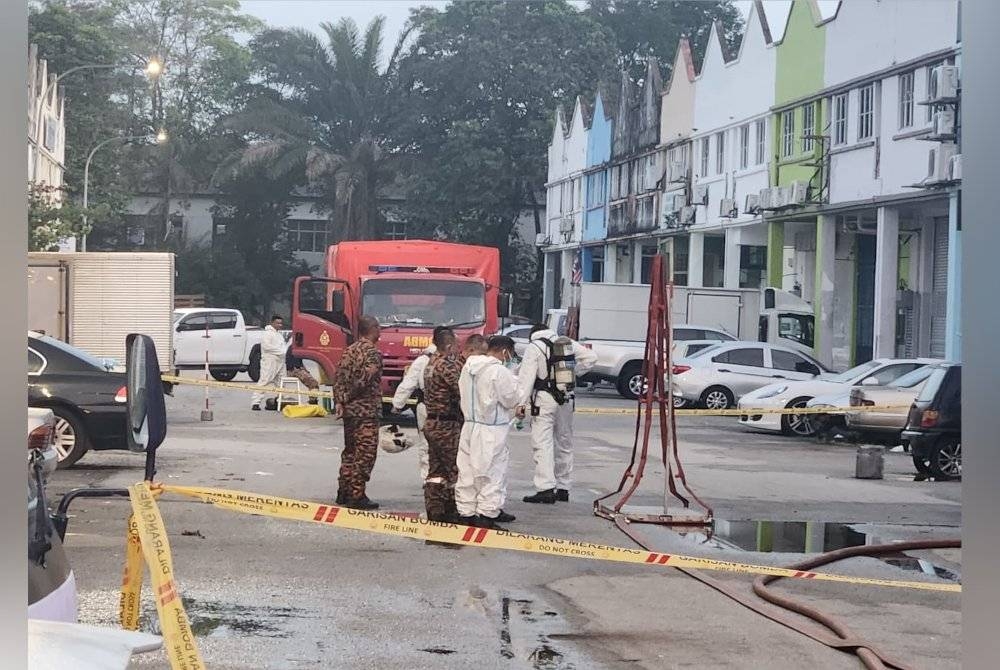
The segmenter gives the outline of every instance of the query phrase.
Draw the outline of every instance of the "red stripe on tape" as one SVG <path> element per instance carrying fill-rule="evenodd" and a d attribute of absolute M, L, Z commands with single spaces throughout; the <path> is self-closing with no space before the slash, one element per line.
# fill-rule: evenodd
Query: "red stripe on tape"
<path fill-rule="evenodd" d="M 326 517 L 325 522 L 328 523 L 333 523 L 339 511 L 339 507 L 331 507 Z"/>
<path fill-rule="evenodd" d="M 314 516 L 314 521 L 318 521 L 322 520 L 323 516 L 325 515 L 328 508 L 325 506 L 319 506 Z"/>
<path fill-rule="evenodd" d="M 661 564 L 666 564 L 669 560 L 670 559 L 670 555 L 663 555 L 658 559 L 657 563 L 663 565 Z"/>
<path fill-rule="evenodd" d="M 659 555 L 655 553 L 650 553 L 645 562 L 648 563 L 655 563 Z"/>
<path fill-rule="evenodd" d="M 467 542 L 471 540 L 473 536 L 476 531 L 476 527 L 467 527 L 462 539 L 463 541 Z"/>
<path fill-rule="evenodd" d="M 480 529 L 475 539 L 475 543 L 481 543 L 485 538 L 489 530 L 484 528 Z"/>

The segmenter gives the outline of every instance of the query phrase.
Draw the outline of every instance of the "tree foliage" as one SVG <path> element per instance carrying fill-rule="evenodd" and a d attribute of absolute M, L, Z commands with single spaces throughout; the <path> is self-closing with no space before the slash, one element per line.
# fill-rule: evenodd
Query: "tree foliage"
<path fill-rule="evenodd" d="M 701 58 L 705 51 L 713 22 L 718 21 L 722 28 L 721 36 L 730 53 L 735 53 L 743 23 L 741 15 L 731 0 L 715 2 L 694 2 L 679 0 L 588 0 L 587 14 L 609 30 L 613 36 L 617 55 L 617 65 L 635 80 L 640 80 L 644 75 L 647 62 L 651 59 L 657 61 L 663 72 L 665 82 L 673 65 L 677 43 L 682 36 L 688 36 L 694 54 Z"/>

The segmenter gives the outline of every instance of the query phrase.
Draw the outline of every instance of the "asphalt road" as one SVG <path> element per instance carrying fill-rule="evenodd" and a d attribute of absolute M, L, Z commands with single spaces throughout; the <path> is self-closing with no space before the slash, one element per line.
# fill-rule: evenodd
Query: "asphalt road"
<path fill-rule="evenodd" d="M 230 513 L 169 495 L 161 501 L 180 586 L 208 668 L 687 668 L 859 668 L 858 661 L 758 616 L 675 570 L 472 548 L 448 549 L 411 540 Z M 659 551 L 780 565 L 802 559 L 802 534 L 812 537 L 812 549 L 858 532 L 877 542 L 895 538 L 958 537 L 961 515 L 961 483 L 915 482 L 908 455 L 887 453 L 883 481 L 855 480 L 853 448 L 745 432 L 730 418 L 680 418 L 681 457 L 690 486 L 713 507 L 719 522 L 715 538 L 643 525 L 641 531 Z M 340 424 L 332 419 L 289 419 L 271 412 L 250 412 L 247 394 L 211 391 L 215 421 L 199 421 L 203 390 L 184 386 L 168 401 L 169 434 L 159 456 L 159 479 L 168 483 L 222 487 L 325 502 L 334 500 L 342 436 Z M 592 499 L 615 488 L 629 459 L 634 431 L 634 417 L 577 414 L 575 484 L 570 503 L 534 507 L 519 500 L 530 491 L 532 462 L 528 432 L 513 433 L 508 511 L 518 516 L 510 529 L 630 547 L 630 539 L 592 512 Z M 960 595 L 954 594 L 798 581 L 778 587 L 847 620 L 853 629 L 918 668 L 960 668 Z M 116 624 L 128 503 L 123 500 L 80 500 L 74 504 L 66 545 L 79 585 L 82 622 Z M 421 511 L 422 495 L 415 453 L 380 454 L 368 493 L 387 511 Z M 49 488 L 57 494 L 76 486 L 124 486 L 142 479 L 142 457 L 125 453 L 90 453 L 73 469 L 57 472 Z M 872 559 L 850 559 L 830 571 L 894 579 L 934 579 Z M 662 510 L 663 467 L 653 456 L 634 504 Z M 630 407 L 607 390 L 581 394 L 579 406 Z M 921 555 L 937 566 L 960 574 L 960 551 Z M 155 631 L 157 619 L 145 582 L 143 628 Z M 749 592 L 750 576 L 712 574 Z M 160 654 L 134 661 L 135 667 L 168 667 Z M 743 551 L 758 548 L 763 528 L 776 552 Z"/>

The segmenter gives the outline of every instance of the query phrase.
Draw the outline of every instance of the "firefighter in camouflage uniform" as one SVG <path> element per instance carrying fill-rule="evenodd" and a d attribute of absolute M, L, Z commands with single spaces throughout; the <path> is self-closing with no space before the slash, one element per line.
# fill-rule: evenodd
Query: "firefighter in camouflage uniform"
<path fill-rule="evenodd" d="M 341 458 L 337 504 L 356 509 L 372 510 L 380 506 L 366 497 L 366 486 L 376 461 L 382 405 L 381 383 L 382 367 L 381 354 L 375 346 L 379 339 L 380 329 L 376 319 L 363 315 L 359 321 L 359 339 L 345 350 L 335 376 L 333 394 L 336 405 L 335 416 L 343 418 L 345 447 Z"/>
<path fill-rule="evenodd" d="M 457 477 L 457 449 L 463 421 L 458 384 L 463 362 L 457 350 L 457 341 L 453 331 L 446 327 L 437 327 L 432 339 L 437 351 L 431 358 L 424 373 L 424 400 L 427 411 L 424 433 L 428 442 L 429 470 L 424 486 L 424 493 L 427 516 L 430 521 L 454 522 L 457 515 L 454 494 L 454 488 Z"/>

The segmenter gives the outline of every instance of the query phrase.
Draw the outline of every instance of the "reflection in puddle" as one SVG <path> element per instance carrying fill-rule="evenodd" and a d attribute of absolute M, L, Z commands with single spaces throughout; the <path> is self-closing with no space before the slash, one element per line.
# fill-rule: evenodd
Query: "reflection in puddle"
<path fill-rule="evenodd" d="M 801 521 L 716 520 L 711 529 L 683 527 L 672 527 L 673 531 L 686 540 L 705 546 L 725 550 L 740 550 L 767 553 L 775 552 L 784 553 L 818 554 L 849 547 L 891 543 L 905 526 L 885 524 L 853 524 Z M 926 560 L 914 558 L 904 554 L 880 556 L 884 562 L 906 570 L 918 571 L 958 582 L 961 577 L 950 570 L 937 566 Z"/>
<path fill-rule="evenodd" d="M 527 599 L 518 599 L 503 595 L 501 602 L 500 656 L 506 659 L 516 659 L 519 651 L 534 670 L 573 670 L 576 666 L 566 658 L 566 650 L 560 651 L 553 646 L 551 638 L 557 637 L 561 633 L 553 633 L 548 626 L 540 630 L 538 613 L 533 600 Z M 547 623 L 556 623 L 560 617 L 558 612 L 543 607 L 540 613 Z M 512 636 L 512 624 L 517 624 L 517 630 Z"/>
<path fill-rule="evenodd" d="M 289 637 L 290 633 L 282 630 L 276 624 L 282 620 L 308 618 L 301 609 L 286 607 L 252 607 L 183 597 L 182 601 L 191 623 L 192 632 L 198 637 L 245 637 L 284 638 Z M 159 636 L 161 632 L 156 611 L 151 608 L 144 613 L 148 631 Z"/>

